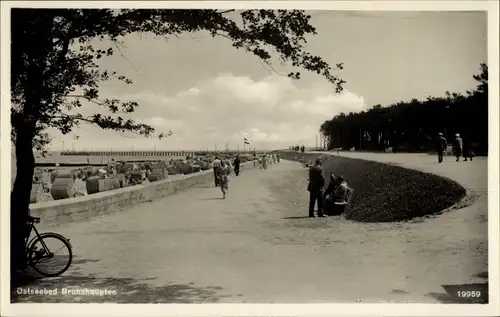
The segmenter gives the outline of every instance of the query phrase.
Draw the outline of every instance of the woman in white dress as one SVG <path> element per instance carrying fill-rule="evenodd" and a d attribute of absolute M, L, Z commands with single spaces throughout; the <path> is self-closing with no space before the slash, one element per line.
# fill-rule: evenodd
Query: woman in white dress
<path fill-rule="evenodd" d="M 225 199 L 228 193 L 229 175 L 231 171 L 230 170 L 230 165 L 226 162 L 228 161 L 223 161 L 221 162 L 221 166 L 219 169 L 219 178 L 221 190 L 223 195 L 223 199 Z"/>

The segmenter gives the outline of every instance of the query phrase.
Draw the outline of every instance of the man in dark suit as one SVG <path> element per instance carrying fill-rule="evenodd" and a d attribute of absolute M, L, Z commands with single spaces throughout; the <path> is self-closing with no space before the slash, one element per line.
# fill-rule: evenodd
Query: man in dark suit
<path fill-rule="evenodd" d="M 441 163 L 442 163 L 443 159 L 443 154 L 446 149 L 447 151 L 447 142 L 442 133 L 438 133 L 438 135 L 436 139 L 436 148 L 438 155 L 438 162 Z"/>
<path fill-rule="evenodd" d="M 233 164 L 234 166 L 234 171 L 236 176 L 240 175 L 239 174 L 240 168 L 240 159 L 238 154 L 235 159 Z"/>
<path fill-rule="evenodd" d="M 322 199 L 323 193 L 322 193 L 324 185 L 324 180 L 323 171 L 320 160 L 316 159 L 315 165 L 309 168 L 309 176 L 308 191 L 310 192 L 309 211 L 309 217 L 314 217 L 314 208 L 317 201 L 318 207 L 318 217 L 324 217 L 322 208 L 323 203 Z"/>

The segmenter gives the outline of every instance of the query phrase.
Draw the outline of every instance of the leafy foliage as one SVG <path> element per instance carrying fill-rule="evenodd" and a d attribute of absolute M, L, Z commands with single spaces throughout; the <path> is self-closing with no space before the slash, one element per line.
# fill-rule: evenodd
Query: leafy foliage
<path fill-rule="evenodd" d="M 488 143 L 488 69 L 486 64 L 480 64 L 480 73 L 472 76 L 479 84 L 473 91 L 468 91 L 464 94 L 446 92 L 444 97 L 429 97 L 424 101 L 413 99 L 407 102 L 401 102 L 385 107 L 378 105 L 373 106 L 370 110 L 358 113 L 340 114 L 322 124 L 320 131 L 329 138 L 329 148 L 347 148 L 351 147 L 374 150 L 381 150 L 389 145 L 396 149 L 411 151 L 427 150 L 433 147 L 433 140 L 438 132 L 447 134 L 447 139 L 451 139 L 456 132 L 466 136 L 469 140 L 480 144 L 479 151 L 483 152 L 487 151 Z"/>
<path fill-rule="evenodd" d="M 40 136 L 47 127 L 55 127 L 65 135 L 81 122 L 94 124 L 104 129 L 134 132 L 147 137 L 151 136 L 166 137 L 172 133 L 158 133 L 150 126 L 122 117 L 134 112 L 139 106 L 138 102 L 113 99 L 99 99 L 99 84 L 105 81 L 116 80 L 132 85 L 133 81 L 112 71 L 100 68 L 96 61 L 120 52 L 124 36 L 133 33 L 150 33 L 167 38 L 184 34 L 205 31 L 214 37 L 221 36 L 230 40 L 233 47 L 252 53 L 272 68 L 273 51 L 280 61 L 320 74 L 335 86 L 336 91 L 341 91 L 344 81 L 334 76 L 331 68 L 321 57 L 312 55 L 305 50 L 306 36 L 316 34 L 315 28 L 310 23 L 310 16 L 299 10 L 252 10 L 237 12 L 233 10 L 175 10 L 157 9 L 149 10 L 127 9 L 119 10 L 101 9 L 12 9 L 12 102 L 17 106 L 12 109 L 13 130 L 19 129 L 27 123 L 32 126 L 32 133 L 36 137 L 35 148 L 40 149 L 51 140 Z M 96 114 L 85 118 L 78 110 L 83 106 L 82 101 L 91 102 L 98 105 L 111 115 Z M 97 48 L 90 42 L 95 39 L 110 41 L 113 45 L 105 49 Z M 287 75 L 295 79 L 300 78 L 300 72 L 293 72 Z M 338 63 L 337 68 L 341 69 L 342 65 Z"/>

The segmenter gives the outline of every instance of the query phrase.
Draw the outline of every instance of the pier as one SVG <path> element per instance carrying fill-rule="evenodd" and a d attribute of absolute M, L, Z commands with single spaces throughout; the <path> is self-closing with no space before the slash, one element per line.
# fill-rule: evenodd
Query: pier
<path fill-rule="evenodd" d="M 180 150 L 176 151 L 65 151 L 61 152 L 61 155 L 76 156 L 129 156 L 154 157 L 175 157 L 190 156 L 190 157 L 210 154 L 215 155 L 232 155 L 241 154 L 239 155 L 248 154 L 252 154 L 254 150 L 250 151 L 236 151 L 232 150 L 228 151 L 201 151 L 203 150 L 195 151 L 183 151 Z"/>

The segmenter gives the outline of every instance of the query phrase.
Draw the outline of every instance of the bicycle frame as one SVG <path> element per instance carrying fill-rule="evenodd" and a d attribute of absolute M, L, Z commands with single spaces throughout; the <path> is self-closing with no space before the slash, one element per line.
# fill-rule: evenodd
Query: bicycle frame
<path fill-rule="evenodd" d="M 72 254 L 72 246 L 69 239 L 57 233 L 47 232 L 40 233 L 36 228 L 35 223 L 37 223 L 41 220 L 38 218 L 29 219 L 26 223 L 25 231 L 26 237 L 25 235 L 26 264 L 42 275 L 49 277 L 58 276 L 66 271 L 70 267 L 73 255 Z M 69 260 L 62 269 L 54 273 L 48 272 L 39 266 L 40 261 L 53 258 L 58 251 L 63 248 L 67 248 L 69 252 Z M 51 251 L 45 242 L 46 239 L 54 239 L 63 242 L 63 247 L 55 251 L 55 253 Z M 33 230 L 36 234 L 31 238 Z M 39 241 L 42 246 L 37 246 Z"/>
<path fill-rule="evenodd" d="M 34 222 L 31 222 L 30 225 L 30 229 L 26 238 L 25 246 L 26 250 L 29 250 L 34 240 L 41 237 L 40 233 L 39 233 L 34 224 Z M 44 239 L 39 239 L 40 243 L 41 241 L 42 246 L 47 253 L 49 253 L 50 252 L 47 246 L 43 240 Z M 36 235 L 32 238 L 30 239 L 31 232 L 33 231 L 33 229 Z"/>

